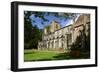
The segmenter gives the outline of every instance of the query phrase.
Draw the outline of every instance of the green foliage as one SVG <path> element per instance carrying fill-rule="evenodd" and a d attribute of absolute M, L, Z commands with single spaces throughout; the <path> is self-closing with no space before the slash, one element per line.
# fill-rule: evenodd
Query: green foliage
<path fill-rule="evenodd" d="M 30 13 L 25 13 L 24 20 L 24 48 L 27 49 L 37 48 L 38 42 L 38 41 L 42 39 L 42 30 L 38 29 L 37 26 L 32 26 L 31 21 L 29 18 L 29 17 L 31 13 L 29 12 Z"/>
<path fill-rule="evenodd" d="M 25 17 L 24 22 L 24 40 L 25 44 L 27 41 L 28 43 L 31 38 L 32 26 L 30 22 L 28 21 L 27 20 Z"/>
<path fill-rule="evenodd" d="M 47 33 L 50 34 L 50 26 L 49 25 L 45 27 L 47 29 Z"/>
<path fill-rule="evenodd" d="M 76 41 L 71 45 L 71 51 L 90 52 L 90 29 L 87 31 L 88 35 L 86 35 L 86 32 L 85 33 L 86 29 L 85 29 L 85 26 L 83 26 L 83 30 L 78 31 L 80 32 L 80 35 L 79 36 L 77 36 Z M 90 28 L 90 27 L 89 28 Z"/>
<path fill-rule="evenodd" d="M 71 46 L 71 51 L 73 51 L 80 50 L 82 45 L 82 39 L 81 41 L 82 37 L 80 36 L 79 35 L 76 39 L 76 40 Z"/>
<path fill-rule="evenodd" d="M 37 48 L 38 45 L 38 41 L 40 41 L 42 39 L 42 30 L 38 29 L 37 26 L 35 26 L 31 28 L 31 33 L 30 34 L 27 34 L 27 32 L 23 32 L 28 35 L 26 35 L 31 37 L 28 37 L 28 41 L 23 42 L 26 44 L 24 46 L 25 49 Z M 26 37 L 23 38 L 26 39 Z M 29 32 L 29 31 L 28 31 Z"/>

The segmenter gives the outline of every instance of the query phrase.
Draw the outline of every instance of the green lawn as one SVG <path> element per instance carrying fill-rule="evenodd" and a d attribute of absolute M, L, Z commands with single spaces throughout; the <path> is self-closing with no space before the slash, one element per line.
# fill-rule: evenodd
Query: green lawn
<path fill-rule="evenodd" d="M 78 59 L 70 56 L 66 53 L 59 52 L 55 51 L 44 51 L 30 50 L 25 50 L 24 53 L 24 61 L 43 61 L 54 60 L 58 60 L 71 59 Z M 80 57 L 80 59 L 81 59 L 81 58 Z"/>

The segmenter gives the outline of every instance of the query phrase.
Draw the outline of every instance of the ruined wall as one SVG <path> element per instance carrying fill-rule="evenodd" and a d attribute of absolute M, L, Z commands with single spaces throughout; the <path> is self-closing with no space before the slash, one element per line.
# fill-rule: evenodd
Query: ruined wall
<path fill-rule="evenodd" d="M 90 24 L 89 21 L 90 23 L 90 15 L 88 14 L 83 14 L 81 15 L 80 15 L 78 19 L 71 25 L 66 26 L 62 28 L 60 28 L 60 24 L 56 23 L 58 22 L 53 21 L 50 27 L 50 32 L 52 33 L 43 36 L 43 38 L 41 42 L 40 41 L 38 46 L 41 46 L 38 48 L 42 48 L 46 50 L 66 50 L 64 49 L 69 50 L 72 43 L 75 42 L 76 38 L 80 35 L 80 31 L 83 30 L 83 26 L 84 27 L 87 29 L 85 31 L 88 35 L 87 31 Z M 58 28 L 55 28 L 56 24 Z M 46 30 L 45 32 L 47 32 Z"/>

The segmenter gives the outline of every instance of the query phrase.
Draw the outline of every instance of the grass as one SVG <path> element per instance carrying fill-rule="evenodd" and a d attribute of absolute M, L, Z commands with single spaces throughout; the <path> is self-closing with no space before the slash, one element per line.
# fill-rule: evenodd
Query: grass
<path fill-rule="evenodd" d="M 52 51 L 45 51 L 31 50 L 25 50 L 24 53 L 24 60 L 25 62 L 32 61 L 42 61 L 55 60 L 61 60 L 68 59 L 66 60 L 71 59 L 81 59 L 85 57 L 77 58 L 73 57 L 69 55 L 68 54 L 63 52 L 62 54 L 62 52 Z"/>
<path fill-rule="evenodd" d="M 27 61 L 31 61 L 44 60 L 50 60 L 55 59 L 52 57 L 58 55 L 56 54 L 58 53 L 54 52 L 49 51 L 51 52 L 43 51 L 34 51 L 29 53 L 28 51 L 28 53 L 24 53 L 24 60 Z"/>

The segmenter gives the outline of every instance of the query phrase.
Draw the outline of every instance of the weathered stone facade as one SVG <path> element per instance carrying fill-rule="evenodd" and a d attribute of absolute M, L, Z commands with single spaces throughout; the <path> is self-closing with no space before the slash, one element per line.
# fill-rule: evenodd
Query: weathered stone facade
<path fill-rule="evenodd" d="M 38 49 L 41 50 L 60 50 L 64 51 L 65 49 L 69 51 L 70 49 L 71 44 L 76 40 L 77 36 L 79 36 L 80 32 L 78 31 L 83 30 L 83 27 L 87 28 L 85 29 L 86 33 L 87 34 L 88 34 L 87 31 L 90 24 L 90 15 L 88 14 L 83 14 L 81 15 L 80 15 L 76 21 L 72 24 L 64 27 L 62 29 L 60 25 L 60 24 L 55 21 L 54 21 L 50 24 L 49 28 L 44 28 L 44 32 L 42 37 L 42 41 L 38 42 Z"/>

